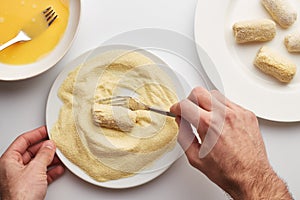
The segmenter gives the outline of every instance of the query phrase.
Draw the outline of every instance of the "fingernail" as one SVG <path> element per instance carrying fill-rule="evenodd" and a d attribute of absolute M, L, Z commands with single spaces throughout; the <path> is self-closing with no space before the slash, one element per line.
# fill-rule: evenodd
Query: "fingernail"
<path fill-rule="evenodd" d="M 53 142 L 49 140 L 47 141 L 45 141 L 44 145 L 46 146 L 44 147 L 51 149 L 55 149 L 55 146 Z"/>

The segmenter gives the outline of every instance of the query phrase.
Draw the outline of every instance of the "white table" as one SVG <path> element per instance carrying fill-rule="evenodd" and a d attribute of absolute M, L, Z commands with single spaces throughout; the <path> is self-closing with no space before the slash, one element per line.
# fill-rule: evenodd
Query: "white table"
<path fill-rule="evenodd" d="M 19 134 L 45 124 L 45 109 L 48 92 L 57 75 L 61 72 L 66 64 L 82 53 L 99 45 L 113 36 L 126 31 L 143 28 L 162 28 L 172 30 L 193 38 L 193 30 L 194 14 L 197 1 L 193 0 L 184 1 L 180 0 L 130 0 L 126 1 L 114 0 L 82 0 L 82 15 L 80 27 L 77 37 L 68 53 L 54 68 L 39 76 L 31 79 L 15 82 L 0 82 L 0 154 L 2 154 L 8 146 Z M 186 158 L 182 157 L 162 175 L 149 183 L 132 189 L 115 190 L 98 187 L 83 181 L 68 171 L 65 175 L 49 187 L 46 199 L 103 199 L 107 200 L 118 199 L 138 200 L 169 199 L 176 200 L 189 199 L 227 199 L 225 193 L 212 183 L 202 174 L 188 165 Z M 300 175 L 298 171 L 300 167 L 300 160 L 298 156 L 300 137 L 300 123 L 278 123 L 260 120 L 260 124 L 270 161 L 276 172 L 288 183 L 290 190 L 296 199 L 300 197 Z"/>

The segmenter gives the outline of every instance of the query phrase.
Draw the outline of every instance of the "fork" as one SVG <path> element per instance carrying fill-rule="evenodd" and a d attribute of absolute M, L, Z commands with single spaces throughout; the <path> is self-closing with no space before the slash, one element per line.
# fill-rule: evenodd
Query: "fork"
<path fill-rule="evenodd" d="M 1 51 L 6 48 L 15 43 L 23 41 L 29 41 L 40 34 L 44 31 L 55 21 L 58 16 L 52 8 L 51 6 L 44 10 L 37 16 L 35 17 L 39 17 L 43 18 L 38 22 L 41 22 L 41 24 L 36 24 L 28 23 L 23 26 L 23 27 L 16 36 L 2 45 L 0 45 L 0 51 Z M 40 27 L 32 27 L 38 25 Z"/>
<path fill-rule="evenodd" d="M 168 111 L 166 111 L 151 107 L 152 106 L 147 105 L 132 97 L 128 96 L 115 96 L 111 97 L 98 100 L 97 102 L 101 104 L 109 104 L 112 106 L 120 106 L 125 107 L 133 111 L 140 110 L 147 110 L 151 111 L 164 115 L 172 117 L 176 117 L 176 115 Z"/>

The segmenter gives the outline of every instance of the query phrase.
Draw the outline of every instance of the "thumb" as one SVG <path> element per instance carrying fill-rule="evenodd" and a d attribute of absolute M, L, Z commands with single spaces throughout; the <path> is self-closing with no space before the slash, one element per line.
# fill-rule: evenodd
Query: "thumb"
<path fill-rule="evenodd" d="M 55 147 L 56 149 L 54 142 L 50 140 L 46 140 L 48 141 L 45 141 L 39 150 L 34 159 L 36 161 L 40 163 L 44 166 L 46 167 L 51 164 L 52 160 L 53 160 L 55 152 Z"/>

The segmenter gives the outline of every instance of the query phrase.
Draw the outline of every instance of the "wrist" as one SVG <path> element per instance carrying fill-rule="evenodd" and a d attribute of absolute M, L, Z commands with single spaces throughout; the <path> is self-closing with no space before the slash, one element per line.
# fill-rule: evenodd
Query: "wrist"
<path fill-rule="evenodd" d="M 287 187 L 284 181 L 280 178 L 279 179 L 278 175 L 270 168 L 266 170 L 261 170 L 261 172 L 255 172 L 253 175 L 249 176 L 245 176 L 242 183 L 238 185 L 238 189 L 230 193 L 234 199 L 242 199 L 246 200 L 259 199 L 265 200 L 263 199 L 276 199 L 291 200 L 293 199 L 289 192 Z"/>
<path fill-rule="evenodd" d="M 19 198 L 18 197 L 18 196 L 13 195 L 9 193 L 5 193 L 1 194 L 0 198 L 1 196 L 0 200 L 10 200 L 21 199 Z"/>
<path fill-rule="evenodd" d="M 16 191 L 12 191 L 6 190 L 7 191 L 2 191 L 1 195 L 0 196 L 1 197 L 0 200 L 14 200 L 23 199 L 27 199 L 29 193 L 30 195 L 30 191 L 24 192 L 26 191 L 20 190 Z"/>

